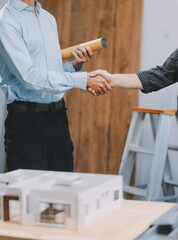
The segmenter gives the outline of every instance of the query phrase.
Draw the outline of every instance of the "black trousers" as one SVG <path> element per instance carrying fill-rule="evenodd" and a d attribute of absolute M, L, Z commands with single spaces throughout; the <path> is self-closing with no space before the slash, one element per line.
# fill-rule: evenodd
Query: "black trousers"
<path fill-rule="evenodd" d="M 71 140 L 65 106 L 62 107 L 55 111 L 36 112 L 34 108 L 29 105 L 27 112 L 13 112 L 9 111 L 5 123 L 5 148 L 7 155 L 7 165 L 8 171 L 19 169 L 33 169 L 40 170 L 63 171 L 73 171 L 73 144 Z"/>

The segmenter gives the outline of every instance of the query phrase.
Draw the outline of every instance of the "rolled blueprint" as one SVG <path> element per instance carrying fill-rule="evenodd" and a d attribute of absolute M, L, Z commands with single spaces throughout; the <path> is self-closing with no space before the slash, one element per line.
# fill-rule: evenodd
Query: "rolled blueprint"
<path fill-rule="evenodd" d="M 89 46 L 90 47 L 92 51 L 96 51 L 107 47 L 108 43 L 107 45 L 107 40 L 104 38 L 101 38 L 94 40 L 80 44 L 67 48 L 64 49 L 60 52 L 62 52 L 62 56 L 63 60 L 69 59 L 73 57 L 72 53 L 73 49 L 79 46 L 81 46 L 85 48 L 87 46 Z"/>

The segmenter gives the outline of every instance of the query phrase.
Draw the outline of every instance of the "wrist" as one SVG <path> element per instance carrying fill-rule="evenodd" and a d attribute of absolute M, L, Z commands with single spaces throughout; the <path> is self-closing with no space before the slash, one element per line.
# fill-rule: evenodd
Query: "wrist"
<path fill-rule="evenodd" d="M 110 84 L 112 88 L 118 87 L 118 84 L 116 80 L 115 81 L 115 76 L 114 75 L 116 74 L 111 74 L 108 76 L 108 80 L 110 81 L 108 81 Z"/>
<path fill-rule="evenodd" d="M 73 63 L 73 67 L 74 67 L 76 71 L 82 67 L 82 64 L 77 62 L 74 60 Z"/>
<path fill-rule="evenodd" d="M 90 88 L 90 84 L 91 80 L 89 73 L 87 73 L 87 88 Z"/>

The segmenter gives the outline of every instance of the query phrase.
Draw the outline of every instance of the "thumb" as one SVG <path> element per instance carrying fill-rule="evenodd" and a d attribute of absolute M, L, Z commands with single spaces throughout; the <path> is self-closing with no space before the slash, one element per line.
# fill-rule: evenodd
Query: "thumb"
<path fill-rule="evenodd" d="M 90 78 L 91 77 L 95 77 L 99 75 L 100 75 L 101 71 L 102 70 L 96 70 L 89 73 Z"/>

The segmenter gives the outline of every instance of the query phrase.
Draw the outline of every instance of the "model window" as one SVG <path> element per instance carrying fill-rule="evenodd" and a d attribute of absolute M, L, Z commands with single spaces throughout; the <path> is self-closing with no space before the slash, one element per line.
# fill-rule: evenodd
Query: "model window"
<path fill-rule="evenodd" d="M 20 214 L 20 206 L 19 197 L 14 195 L 3 195 L 5 196 L 1 197 L 1 206 L 3 206 L 4 217 L 4 221 L 6 221 L 10 220 L 15 216 L 19 216 Z M 3 205 L 2 203 L 3 200 Z"/>
<path fill-rule="evenodd" d="M 66 204 L 47 203 L 43 203 L 45 202 L 39 204 L 40 215 L 40 219 L 41 223 L 58 224 L 60 224 L 65 225 L 66 221 L 66 217 L 67 218 L 71 217 L 71 210 L 70 205 Z"/>
<path fill-rule="evenodd" d="M 119 198 L 119 190 L 115 190 L 114 193 L 114 201 L 118 200 Z"/>

